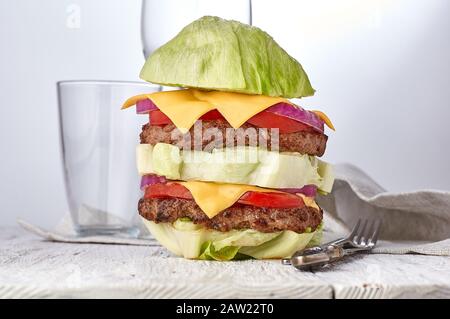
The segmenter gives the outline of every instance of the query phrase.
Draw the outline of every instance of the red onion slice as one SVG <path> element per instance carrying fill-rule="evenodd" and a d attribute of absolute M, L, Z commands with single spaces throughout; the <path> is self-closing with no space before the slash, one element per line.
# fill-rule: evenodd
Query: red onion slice
<path fill-rule="evenodd" d="M 305 110 L 303 108 L 286 103 L 281 102 L 269 107 L 264 111 L 266 111 L 280 115 L 308 125 L 323 133 L 324 131 L 324 121 L 317 115 L 313 112 Z"/>
<path fill-rule="evenodd" d="M 297 194 L 298 193 L 302 194 L 308 197 L 315 197 L 317 193 L 317 186 L 315 185 L 305 185 L 304 187 L 300 188 L 283 188 L 277 189 L 284 192 Z"/>
<path fill-rule="evenodd" d="M 148 185 L 159 184 L 164 184 L 168 181 L 167 180 L 164 176 L 161 176 L 153 174 L 148 174 L 150 175 L 146 175 L 142 176 L 141 181 L 141 185 L 140 187 L 143 192 Z"/>
<path fill-rule="evenodd" d="M 136 104 L 136 113 L 139 114 L 148 114 L 149 112 L 154 110 L 158 110 L 158 107 L 149 99 L 145 99 L 138 101 Z"/>

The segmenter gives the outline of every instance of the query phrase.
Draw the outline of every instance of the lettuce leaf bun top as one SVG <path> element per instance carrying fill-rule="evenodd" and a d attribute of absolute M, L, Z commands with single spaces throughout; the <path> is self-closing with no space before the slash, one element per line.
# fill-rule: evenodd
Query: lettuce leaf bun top
<path fill-rule="evenodd" d="M 315 92 L 311 85 L 307 75 L 300 64 L 277 44 L 270 35 L 258 28 L 235 21 L 222 19 L 218 17 L 205 16 L 184 27 L 177 36 L 159 48 L 150 55 L 141 71 L 140 76 L 143 80 L 167 86 L 189 87 L 205 89 L 291 98 L 310 96 Z"/>

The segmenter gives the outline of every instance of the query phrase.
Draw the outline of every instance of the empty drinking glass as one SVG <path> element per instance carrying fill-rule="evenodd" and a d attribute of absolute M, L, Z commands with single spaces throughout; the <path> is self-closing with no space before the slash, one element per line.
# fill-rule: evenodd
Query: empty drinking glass
<path fill-rule="evenodd" d="M 103 81 L 63 81 L 57 83 L 62 148 L 66 189 L 69 207 L 75 229 L 80 236 L 95 235 L 112 235 L 136 237 L 139 233 L 138 223 L 137 204 L 141 194 L 139 187 L 139 177 L 136 169 L 135 150 L 142 124 L 149 121 L 147 116 L 136 116 L 134 109 L 121 110 L 122 103 L 130 96 L 158 91 L 160 87 L 146 83 Z"/>

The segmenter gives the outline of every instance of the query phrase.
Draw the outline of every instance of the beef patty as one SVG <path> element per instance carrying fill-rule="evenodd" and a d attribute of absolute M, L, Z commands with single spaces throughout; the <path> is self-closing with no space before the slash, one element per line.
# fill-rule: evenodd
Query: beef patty
<path fill-rule="evenodd" d="M 234 229 L 254 229 L 258 231 L 267 233 L 287 230 L 291 230 L 298 233 L 302 233 L 309 227 L 314 231 L 320 224 L 323 217 L 322 211 L 311 207 L 306 206 L 299 208 L 291 208 L 281 209 L 257 207 L 248 205 L 236 204 L 210 219 L 193 200 L 174 198 L 152 198 L 146 199 L 142 198 L 139 202 L 138 206 L 139 214 L 146 219 L 158 223 L 171 223 L 175 221 L 179 218 L 186 217 L 190 218 L 194 224 L 200 224 L 206 228 L 221 231 L 228 231 Z"/>
<path fill-rule="evenodd" d="M 201 138 L 202 150 L 206 151 L 210 151 L 214 148 L 221 148 L 226 147 L 226 144 L 230 145 L 230 141 L 226 140 L 227 132 L 228 128 L 233 134 L 233 145 L 236 145 L 239 138 L 245 141 L 245 145 L 248 146 L 250 141 L 248 135 L 244 134 L 245 130 L 253 128 L 258 135 L 259 133 L 259 138 L 255 138 L 256 145 L 252 144 L 252 146 L 266 146 L 270 150 L 272 149 L 271 140 L 271 129 L 261 130 L 257 127 L 247 123 L 243 124 L 238 130 L 234 130 L 226 121 L 222 120 L 202 121 L 202 131 Z M 323 156 L 326 146 L 327 136 L 321 133 L 312 131 L 302 131 L 291 133 L 279 133 L 279 152 L 297 152 L 317 156 Z M 189 135 L 183 136 L 173 124 L 169 124 L 162 126 L 158 126 L 146 124 L 143 128 L 140 138 L 142 144 L 149 144 L 164 143 L 176 145 L 181 145 L 183 141 L 189 141 Z M 224 138 L 216 140 L 215 137 L 204 133 L 208 129 L 213 129 L 221 134 Z M 194 148 L 194 126 L 189 130 L 190 136 L 190 142 L 191 148 Z"/>

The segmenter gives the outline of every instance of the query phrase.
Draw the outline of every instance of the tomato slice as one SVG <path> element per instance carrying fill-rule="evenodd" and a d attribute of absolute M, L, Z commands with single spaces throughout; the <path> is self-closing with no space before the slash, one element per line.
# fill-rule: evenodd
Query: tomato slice
<path fill-rule="evenodd" d="M 212 120 L 223 119 L 224 121 L 224 118 L 220 112 L 218 110 L 214 109 L 206 113 L 199 118 L 202 120 L 206 120 L 204 121 Z"/>
<path fill-rule="evenodd" d="M 263 111 L 250 118 L 247 122 L 255 126 L 262 128 L 278 128 L 280 131 L 280 133 L 290 133 L 302 131 L 315 131 L 312 127 L 289 118 L 274 113 Z M 150 121 L 151 125 L 160 126 L 170 124 L 173 122 L 164 113 L 158 110 L 150 111 Z M 199 118 L 203 120 L 207 121 L 220 119 L 224 121 L 224 118 L 219 111 L 215 110 L 211 110 Z"/>
<path fill-rule="evenodd" d="M 163 125 L 172 124 L 172 122 L 169 117 L 168 117 L 162 112 L 158 110 L 155 110 L 150 112 L 149 116 L 151 125 L 161 126 Z M 224 119 L 220 112 L 216 110 L 211 110 L 200 117 L 201 120 L 209 121 L 211 120 Z"/>
<path fill-rule="evenodd" d="M 304 202 L 302 198 L 296 195 L 287 193 L 261 192 L 248 191 L 237 202 L 241 204 L 260 207 L 275 208 L 289 208 L 302 207 L 304 206 Z M 145 193 L 144 198 L 170 198 L 172 197 L 186 199 L 193 199 L 192 195 L 187 188 L 180 184 L 176 183 L 169 183 L 167 184 L 152 184 L 147 187 Z"/>
<path fill-rule="evenodd" d="M 251 191 L 246 193 L 240 198 L 238 202 L 242 204 L 250 205 L 259 207 L 278 208 L 288 208 L 303 207 L 304 203 L 303 199 L 297 195 L 285 193 L 263 192 L 255 192 Z"/>
<path fill-rule="evenodd" d="M 177 183 L 170 183 L 166 184 L 154 184 L 150 185 L 146 188 L 144 198 L 168 198 L 173 197 L 185 199 L 192 199 L 192 196 L 188 189 L 182 185 Z"/>
<path fill-rule="evenodd" d="M 154 110 L 149 112 L 149 122 L 151 125 L 160 126 L 165 125 L 173 123 L 172 122 L 169 117 L 168 117 L 162 112 L 158 110 Z"/>
<path fill-rule="evenodd" d="M 280 133 L 290 133 L 302 131 L 310 131 L 315 129 L 307 125 L 286 117 L 271 112 L 263 111 L 250 118 L 247 122 L 255 126 L 262 128 L 278 128 L 280 131 Z"/>

